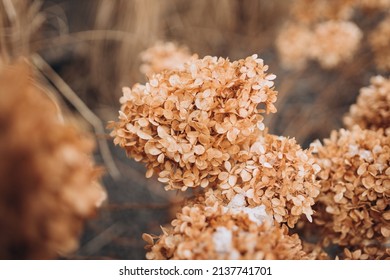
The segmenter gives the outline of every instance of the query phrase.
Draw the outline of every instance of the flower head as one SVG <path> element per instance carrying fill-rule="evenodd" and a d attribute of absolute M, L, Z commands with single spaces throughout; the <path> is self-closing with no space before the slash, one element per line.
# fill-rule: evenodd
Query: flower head
<path fill-rule="evenodd" d="M 305 25 L 290 23 L 283 27 L 276 40 L 276 45 L 283 67 L 287 68 L 298 69 L 303 68 L 306 64 L 309 57 L 308 47 L 312 44 L 313 36 L 312 31 Z"/>
<path fill-rule="evenodd" d="M 323 21 L 332 20 L 346 20 L 350 19 L 353 14 L 354 2 L 357 0 L 329 0 L 325 1 L 319 0 L 297 0 L 293 1 L 291 9 L 294 19 L 299 22 L 309 25 L 319 22 Z"/>
<path fill-rule="evenodd" d="M 358 125 L 362 128 L 376 130 L 381 128 L 385 130 L 390 130 L 390 80 L 380 76 L 372 77 L 370 86 L 362 88 L 355 104 L 352 105 L 349 112 L 344 119 L 345 124 L 348 128 L 352 128 L 354 125 Z"/>
<path fill-rule="evenodd" d="M 358 48 L 362 37 L 362 32 L 357 25 L 349 21 L 325 21 L 327 22 L 320 23 L 314 28 L 313 41 L 310 50 L 311 57 L 319 61 L 322 67 L 327 68 L 333 68 L 344 62 L 350 61 Z"/>
<path fill-rule="evenodd" d="M 206 197 L 213 202 L 217 201 L 221 205 L 229 207 L 236 202 L 239 196 L 241 206 L 250 208 L 263 207 L 266 213 L 278 223 L 286 223 L 292 228 L 303 214 L 311 221 L 312 207 L 315 198 L 320 192 L 319 182 L 315 178 L 320 168 L 309 150 L 302 150 L 295 140 L 269 134 L 260 137 L 245 150 L 240 151 L 243 161 L 225 161 L 218 175 L 214 189 L 207 192 Z"/>
<path fill-rule="evenodd" d="M 163 233 L 159 236 L 152 236 L 148 234 L 144 234 L 144 238 L 148 243 L 147 248 L 149 251 L 146 256 L 149 259 L 304 259 L 308 257 L 302 250 L 301 241 L 297 235 L 289 235 L 286 226 L 273 225 L 270 223 L 258 223 L 252 220 L 248 214 L 243 212 L 226 212 L 221 206 L 213 207 L 205 206 L 205 202 L 202 196 L 191 201 L 177 214 L 177 218 L 172 221 L 172 227 L 167 228 L 163 228 Z"/>
<path fill-rule="evenodd" d="M 141 66 L 141 71 L 149 77 L 153 75 L 161 72 L 165 70 L 183 70 L 185 63 L 198 58 L 196 54 L 192 55 L 187 47 L 183 46 L 179 46 L 172 42 L 157 42 L 155 45 L 141 53 L 141 58 L 143 62 Z"/>
<path fill-rule="evenodd" d="M 333 131 L 330 138 L 324 140 L 324 145 L 316 141 L 313 145 L 318 164 L 322 167 L 318 175 L 321 181 L 321 191 L 314 208 L 316 212 L 314 219 L 324 230 L 323 235 L 325 246 L 331 242 L 351 250 L 367 248 L 366 253 L 373 259 L 389 257 L 387 245 L 390 237 L 390 214 L 389 210 L 390 184 L 390 137 L 385 135 L 382 129 L 377 131 L 363 130 L 355 125 L 351 131 L 345 130 Z"/>
<path fill-rule="evenodd" d="M 96 209 L 105 198 L 105 194 L 97 180 L 101 175 L 94 165 L 91 157 L 94 144 L 91 138 L 86 135 L 82 135 L 79 130 L 63 121 L 53 103 L 31 77 L 28 67 L 23 62 L 12 66 L 8 66 L 0 71 L 0 157 L 0 259 L 43 259 L 56 257 L 58 253 L 67 253 L 76 249 L 78 245 L 78 239 L 82 229 L 83 221 L 95 213 Z"/>
<path fill-rule="evenodd" d="M 114 142 L 125 148 L 129 156 L 146 163 L 148 169 L 147 176 L 157 173 L 161 182 L 166 183 L 168 189 L 185 189 L 199 186 L 206 187 L 217 179 L 224 162 L 237 160 L 246 158 L 239 153 L 242 149 L 255 140 L 264 128 L 262 113 L 272 113 L 276 111 L 274 104 L 277 92 L 273 88 L 275 75 L 267 74 L 268 67 L 255 54 L 253 56 L 233 62 L 223 58 L 211 57 L 195 60 L 184 65 L 184 70 L 165 71 L 152 77 L 146 85 L 136 85 L 131 89 L 125 88 L 121 101 L 122 105 L 118 123 L 112 123 Z"/>

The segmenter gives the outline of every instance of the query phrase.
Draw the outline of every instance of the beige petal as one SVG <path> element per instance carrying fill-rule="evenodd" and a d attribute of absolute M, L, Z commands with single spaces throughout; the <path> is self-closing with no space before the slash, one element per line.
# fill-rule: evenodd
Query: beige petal
<path fill-rule="evenodd" d="M 153 139 L 152 136 L 146 133 L 141 130 L 139 130 L 138 129 L 137 134 L 140 138 L 145 140 L 149 140 Z"/>
<path fill-rule="evenodd" d="M 170 136 L 168 132 L 169 131 L 168 128 L 162 126 L 158 126 L 157 129 L 158 136 L 163 139 L 168 138 Z"/>
<path fill-rule="evenodd" d="M 152 145 L 148 146 L 145 145 L 145 153 L 148 154 L 153 155 L 157 155 L 161 154 L 161 150 L 156 147 Z"/>
<path fill-rule="evenodd" d="M 203 179 L 201 182 L 201 186 L 202 188 L 206 188 L 209 184 L 209 180 L 207 179 Z"/>
<path fill-rule="evenodd" d="M 222 172 L 218 175 L 218 179 L 221 181 L 224 181 L 228 179 L 229 175 L 227 172 Z"/>
<path fill-rule="evenodd" d="M 229 185 L 233 187 L 234 186 L 236 185 L 237 181 L 237 176 L 233 175 L 230 175 L 228 181 Z"/>
<path fill-rule="evenodd" d="M 137 121 L 140 126 L 143 127 L 147 127 L 149 125 L 149 121 L 145 118 L 142 118 Z"/>
<path fill-rule="evenodd" d="M 154 243 L 153 237 L 149 234 L 145 233 L 142 234 L 142 239 L 150 245 L 153 245 Z"/>
<path fill-rule="evenodd" d="M 382 226 L 381 229 L 381 233 L 385 238 L 389 238 L 390 236 L 390 228 L 389 226 L 385 227 L 387 226 Z"/>
<path fill-rule="evenodd" d="M 205 150 L 204 146 L 200 145 L 196 145 L 194 148 L 194 153 L 198 155 L 200 155 L 204 154 Z"/>
<path fill-rule="evenodd" d="M 158 181 L 162 183 L 166 183 L 169 182 L 169 178 L 163 178 L 159 177 L 158 180 Z"/>
<path fill-rule="evenodd" d="M 154 172 L 153 168 L 149 168 L 151 169 L 148 169 L 145 175 L 146 178 L 151 178 L 153 176 Z"/>
<path fill-rule="evenodd" d="M 241 178 L 243 182 L 247 182 L 251 180 L 252 179 L 252 175 L 247 171 L 244 169 L 243 169 L 240 174 Z"/>

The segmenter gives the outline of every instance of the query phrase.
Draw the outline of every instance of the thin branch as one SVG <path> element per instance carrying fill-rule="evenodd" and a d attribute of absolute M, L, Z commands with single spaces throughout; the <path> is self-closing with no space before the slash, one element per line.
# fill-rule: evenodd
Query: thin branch
<path fill-rule="evenodd" d="M 96 134 L 104 135 L 105 131 L 104 126 L 102 122 L 86 105 L 69 86 L 51 67 L 39 54 L 33 54 L 31 58 L 36 68 L 40 70 L 44 74 L 48 80 L 52 82 L 57 89 L 75 108 L 86 121 L 88 121 L 93 128 Z M 108 172 L 112 178 L 116 180 L 120 178 L 120 173 L 112 157 L 107 141 L 101 138 L 102 137 L 97 137 L 97 140 L 103 161 L 104 161 Z"/>

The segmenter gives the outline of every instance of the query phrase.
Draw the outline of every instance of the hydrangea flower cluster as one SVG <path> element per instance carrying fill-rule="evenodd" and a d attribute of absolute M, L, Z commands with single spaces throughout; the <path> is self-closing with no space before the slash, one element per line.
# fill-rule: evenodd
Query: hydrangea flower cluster
<path fill-rule="evenodd" d="M 390 137 L 384 134 L 383 129 L 377 130 L 364 130 L 356 126 L 349 130 L 333 131 L 329 139 L 325 139 L 323 145 L 319 141 L 312 144 L 317 161 L 321 168 L 319 175 L 321 182 L 321 192 L 315 205 L 317 212 L 314 217 L 317 224 L 321 225 L 324 245 L 326 246 L 332 243 L 339 245 L 347 252 L 358 250 L 362 252 L 358 257 L 376 259 L 390 257 L 390 250 L 388 246 L 390 238 L 390 214 L 389 210 L 390 198 Z M 354 254 L 344 253 L 346 257 L 350 257 Z"/>
<path fill-rule="evenodd" d="M 247 208 L 248 212 L 238 210 L 239 205 L 229 205 L 225 207 L 219 204 L 216 208 L 207 206 L 204 195 L 188 202 L 177 215 L 176 219 L 172 223 L 173 228 L 163 228 L 163 234 L 157 237 L 145 233 L 143 237 L 148 243 L 147 247 L 150 251 L 145 255 L 149 259 L 309 259 L 308 255 L 303 251 L 301 242 L 297 234 L 289 236 L 287 226 L 273 226 L 269 221 L 263 222 L 268 216 L 260 210 Z"/>
<path fill-rule="evenodd" d="M 278 35 L 275 43 L 283 66 L 289 69 L 300 69 L 304 68 L 309 60 L 313 60 L 318 61 L 321 66 L 326 69 L 336 68 L 343 63 L 351 62 L 360 47 L 363 36 L 363 32 L 352 20 L 364 13 L 371 13 L 375 12 L 381 16 L 389 12 L 390 4 L 390 0 L 333 0 L 329 1 L 315 0 L 296 0 L 291 2 L 291 14 L 285 25 L 283 25 Z M 379 69 L 388 70 L 390 65 L 389 60 L 389 15 L 368 35 L 368 37 L 371 49 L 375 56 L 375 61 Z"/>
<path fill-rule="evenodd" d="M 311 44 L 313 40 L 313 35 L 311 29 L 305 25 L 301 24 L 296 24 L 290 23 L 285 25 L 283 29 L 279 33 L 276 39 L 276 45 L 282 65 L 288 69 L 303 69 L 306 65 L 309 57 L 308 48 Z"/>
<path fill-rule="evenodd" d="M 296 0 L 292 1 L 291 12 L 294 19 L 308 26 L 320 22 L 330 20 L 349 20 L 353 14 L 353 10 L 354 6 L 358 0 L 330 0 L 326 1 L 316 0 Z"/>
<path fill-rule="evenodd" d="M 390 214 L 389 210 L 390 186 L 390 120 L 389 116 L 390 96 L 389 80 L 381 76 L 376 76 L 371 79 L 371 85 L 361 89 L 356 104 L 352 105 L 344 120 L 348 130 L 343 129 L 332 132 L 330 138 L 324 140 L 322 145 L 318 140 L 312 144 L 313 152 L 321 169 L 318 175 L 321 186 L 321 192 L 316 199 L 314 219 L 316 226 L 310 225 L 304 222 L 304 231 L 315 231 L 319 240 L 318 246 L 325 248 L 333 244 L 338 246 L 338 257 L 345 259 L 390 259 L 390 253 L 389 245 L 390 239 Z"/>
<path fill-rule="evenodd" d="M 98 181 L 101 172 L 93 165 L 92 152 L 95 142 L 87 135 L 81 135 L 79 130 L 64 121 L 56 107 L 34 80 L 26 63 L 21 62 L 17 65 L 7 66 L 0 70 L 0 143 L 0 153 L 2 158 L 0 165 L 0 259 L 43 259 L 54 258 L 61 254 L 69 253 L 77 248 L 84 221 L 93 215 L 106 196 Z"/>
<path fill-rule="evenodd" d="M 330 20 L 315 24 L 313 27 L 300 23 L 290 23 L 285 26 L 278 35 L 276 42 L 276 46 L 280 56 L 282 65 L 286 68 L 303 68 L 310 59 L 318 61 L 322 67 L 327 69 L 334 68 L 343 63 L 350 61 L 358 48 L 363 34 L 357 25 L 350 21 Z"/>
<path fill-rule="evenodd" d="M 179 189 L 184 190 L 198 186 L 205 187 L 215 182 L 221 172 L 225 171 L 229 163 L 242 162 L 246 159 L 239 153 L 243 148 L 254 142 L 264 127 L 262 113 L 275 112 L 276 91 L 272 89 L 275 76 L 266 74 L 267 67 L 256 55 L 233 63 L 223 58 L 207 57 L 185 64 L 183 71 L 166 71 L 152 77 L 146 85 L 136 85 L 132 89 L 124 88 L 124 95 L 121 99 L 122 106 L 120 111 L 119 122 L 111 124 L 114 128 L 112 135 L 115 143 L 126 149 L 128 155 L 139 161 L 146 162 L 148 170 L 147 177 L 151 177 L 154 173 L 158 174 L 159 180 L 167 185 L 166 189 Z M 265 109 L 258 109 L 261 104 Z"/>
<path fill-rule="evenodd" d="M 357 125 L 364 129 L 377 130 L 381 128 L 385 130 L 387 135 L 390 135 L 390 79 L 387 79 L 382 76 L 376 76 L 371 78 L 371 85 L 367 87 L 362 88 L 355 104 L 351 105 L 349 112 L 344 119 L 344 123 L 349 130 L 355 125 Z"/>
<path fill-rule="evenodd" d="M 168 69 L 152 76 L 146 85 L 136 85 L 131 89 L 125 88 L 118 122 L 111 122 L 113 141 L 124 148 L 129 156 L 146 163 L 148 170 L 146 176 L 157 175 L 159 181 L 165 183 L 167 190 L 186 190 L 191 187 L 204 190 L 185 206 L 172 223 L 173 229 L 164 229 L 164 233 L 155 241 L 152 235 L 143 235 L 150 245 L 147 258 L 155 259 L 176 258 L 180 259 L 197 258 L 305 258 L 305 254 L 298 236 L 289 236 L 284 224 L 293 227 L 303 213 L 311 221 L 313 200 L 319 193 L 319 185 L 315 178 L 320 168 L 315 162 L 309 150 L 304 150 L 292 139 L 269 134 L 263 124 L 263 114 L 276 112 L 275 104 L 277 92 L 273 89 L 275 75 L 267 74 L 268 66 L 255 55 L 233 62 L 223 58 L 207 57 L 185 63 L 182 70 Z M 257 245 L 251 250 L 237 247 L 246 239 Z M 217 236 L 225 236 L 230 242 L 219 244 Z M 221 221 L 232 220 L 231 226 L 223 228 Z M 266 239 L 273 240 L 270 244 L 263 244 Z"/>
<path fill-rule="evenodd" d="M 172 42 L 158 42 L 153 46 L 141 53 L 141 59 L 143 63 L 140 68 L 141 72 L 150 78 L 154 73 L 159 73 L 165 70 L 184 70 L 184 62 L 192 59 L 196 59 L 199 57 L 195 54 L 192 54 L 186 46 L 179 46 Z"/>
<path fill-rule="evenodd" d="M 355 23 L 348 21 L 327 21 L 322 23 L 317 24 L 314 30 L 313 41 L 309 53 L 310 57 L 318 61 L 323 68 L 333 68 L 337 66 L 341 63 L 351 61 L 358 48 L 363 35 L 363 33 Z"/>

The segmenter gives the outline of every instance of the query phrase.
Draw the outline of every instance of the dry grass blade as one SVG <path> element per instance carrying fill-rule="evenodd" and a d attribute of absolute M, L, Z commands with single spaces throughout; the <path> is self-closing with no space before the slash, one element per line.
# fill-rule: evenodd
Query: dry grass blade
<path fill-rule="evenodd" d="M 85 104 L 77 95 L 62 79 L 40 55 L 36 54 L 31 56 L 33 63 L 55 86 L 63 95 L 76 109 L 92 126 L 96 134 L 100 135 L 104 135 L 105 131 L 104 126 L 101 121 Z M 97 138 L 97 140 L 102 157 L 106 165 L 108 172 L 112 178 L 116 180 L 120 178 L 120 173 L 113 159 L 106 140 Z"/>
<path fill-rule="evenodd" d="M 31 42 L 33 37 L 44 21 L 44 17 L 40 11 L 42 3 L 43 2 L 34 0 L 29 1 L 17 0 L 2 0 L 0 3 L 0 61 L 7 63 L 22 55 L 26 55 L 30 52 Z"/>

